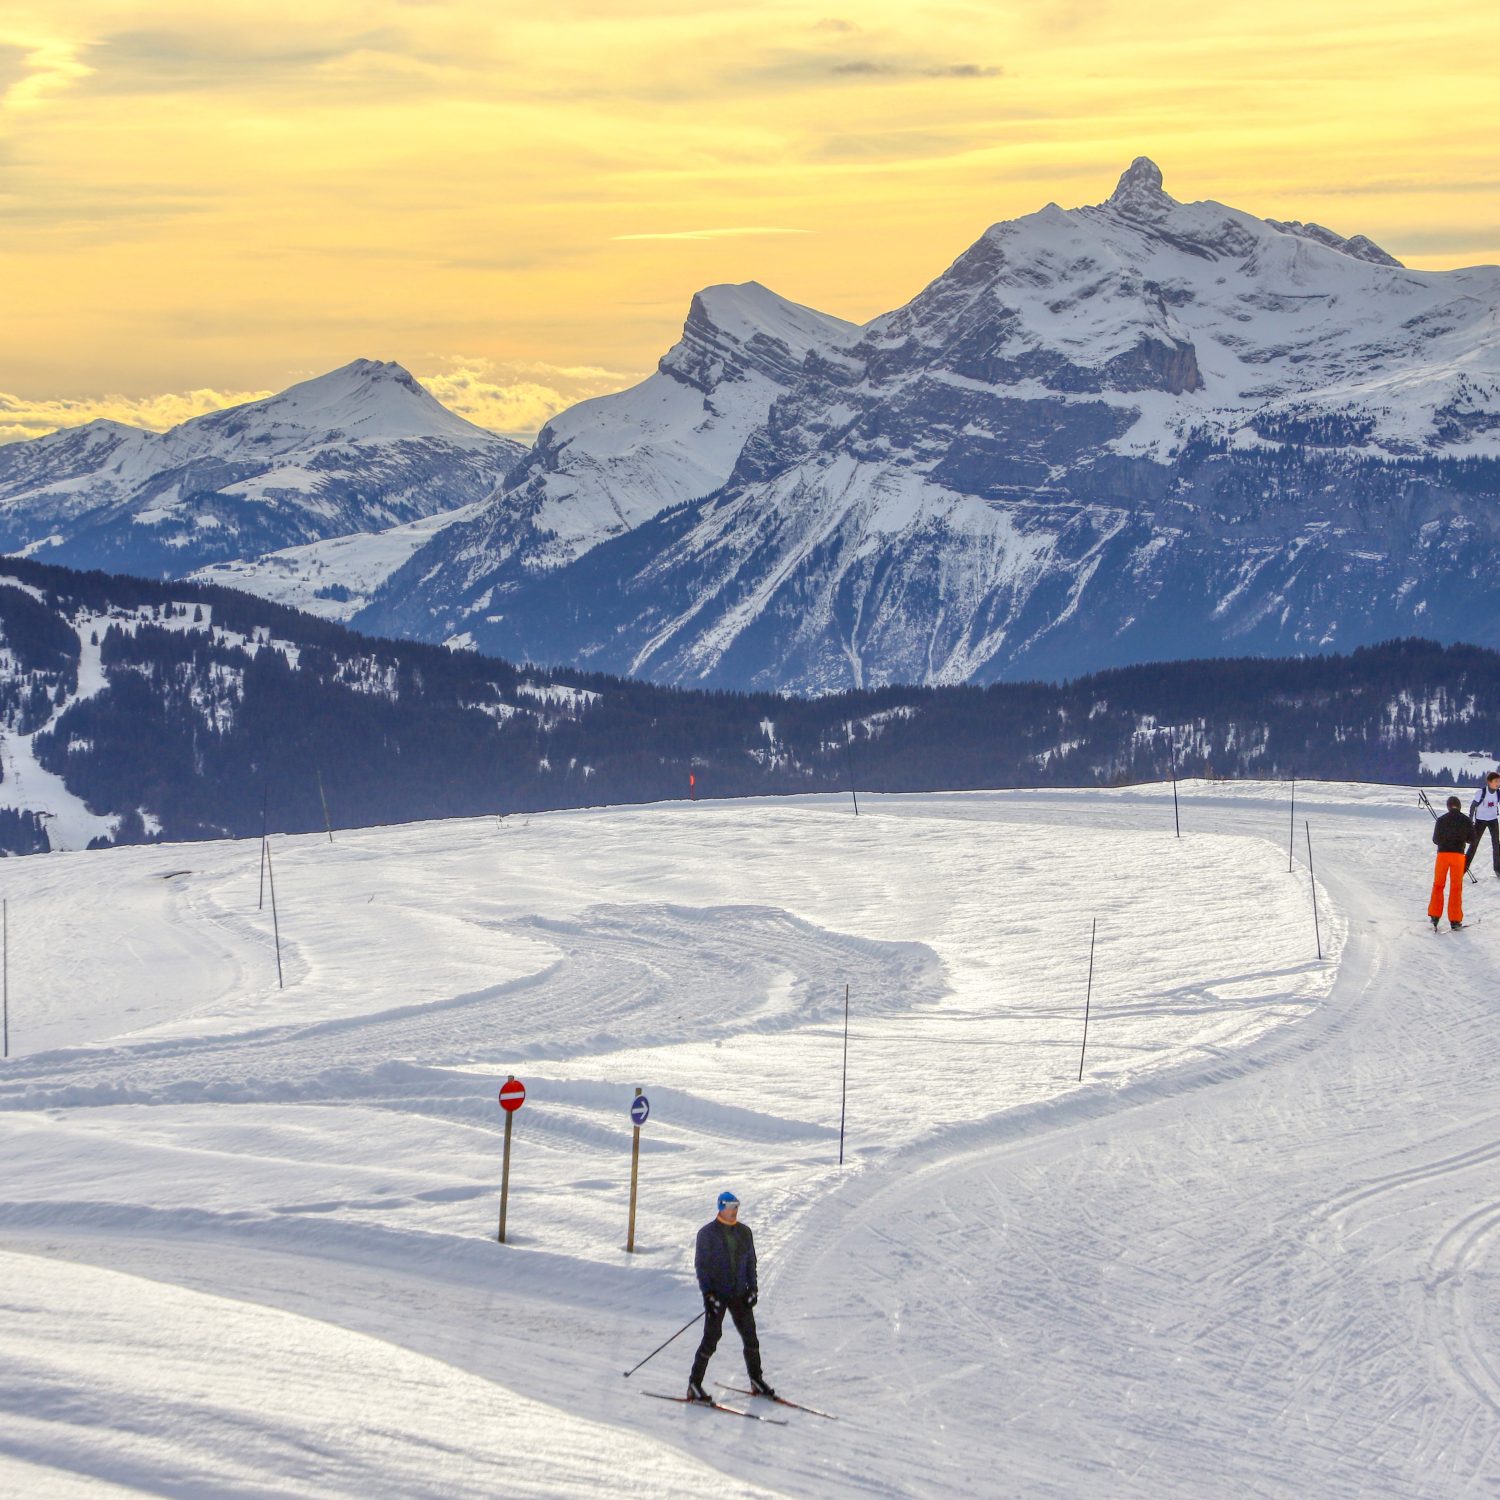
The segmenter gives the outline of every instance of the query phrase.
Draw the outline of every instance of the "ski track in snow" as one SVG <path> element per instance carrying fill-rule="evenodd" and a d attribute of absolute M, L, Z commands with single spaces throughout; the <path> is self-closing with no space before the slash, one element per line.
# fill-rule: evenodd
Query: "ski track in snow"
<path fill-rule="evenodd" d="M 1277 787 L 1187 785 L 1180 842 L 1160 790 L 867 798 L 858 821 L 832 799 L 681 806 L 442 824 L 274 841 L 288 989 L 275 990 L 268 911 L 256 911 L 256 845 L 192 845 L 9 861 L 13 1059 L 0 1070 L 7 1345 L 0 1357 L 0 1484 L 47 1497 L 143 1490 L 228 1494 L 476 1494 L 508 1464 L 512 1494 L 601 1493 L 635 1481 L 663 1494 L 1410 1497 L 1500 1494 L 1499 1099 L 1483 933 L 1413 936 L 1430 865 L 1423 818 L 1399 793 L 1298 784 L 1298 809 L 1313 819 L 1326 964 L 1313 956 L 1306 867 L 1286 872 L 1286 808 Z M 762 1254 L 762 1339 L 773 1380 L 843 1418 L 774 1430 L 638 1400 L 637 1389 L 678 1391 L 692 1332 L 626 1384 L 620 1373 L 692 1314 L 690 1236 L 722 1184 L 740 1190 Z M 512 1071 L 528 1083 L 514 1144 L 509 1247 L 494 1245 L 500 1080 Z M 631 1084 L 647 1088 L 638 1256 L 622 1255 Z M 836 1167 L 843 983 L 853 998 L 847 1169 Z M 1088 918 L 1101 917 L 1085 1081 L 1076 1082 Z M 1465 894 L 1477 914 L 1500 899 L 1489 881 Z M 709 1376 L 739 1373 L 731 1334 Z"/>

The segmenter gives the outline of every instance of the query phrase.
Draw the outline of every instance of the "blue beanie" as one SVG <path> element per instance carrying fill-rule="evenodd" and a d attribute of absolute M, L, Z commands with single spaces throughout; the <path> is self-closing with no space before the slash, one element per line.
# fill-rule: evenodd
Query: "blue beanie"
<path fill-rule="evenodd" d="M 739 1200 L 735 1194 L 729 1190 L 724 1190 L 719 1195 L 717 1201 L 718 1212 L 722 1212 L 727 1205 L 733 1204 L 738 1205 Z"/>

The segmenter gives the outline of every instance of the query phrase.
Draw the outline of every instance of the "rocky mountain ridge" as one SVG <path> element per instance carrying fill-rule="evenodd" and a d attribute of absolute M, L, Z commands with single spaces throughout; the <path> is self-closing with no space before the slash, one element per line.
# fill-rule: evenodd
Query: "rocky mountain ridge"
<path fill-rule="evenodd" d="M 1054 206 L 992 227 L 912 302 L 859 328 L 825 319 L 753 285 L 700 293 L 681 340 L 646 384 L 565 412 L 477 515 L 418 550 L 356 619 L 371 628 L 689 684 L 823 691 L 897 681 L 954 682 L 1077 672 L 1193 652 L 1298 654 L 1418 631 L 1446 640 L 1491 638 L 1500 621 L 1485 559 L 1500 536 L 1500 269 L 1412 272 L 1366 238 L 1169 197 L 1155 164 L 1138 158 L 1103 204 L 1067 210 Z"/>

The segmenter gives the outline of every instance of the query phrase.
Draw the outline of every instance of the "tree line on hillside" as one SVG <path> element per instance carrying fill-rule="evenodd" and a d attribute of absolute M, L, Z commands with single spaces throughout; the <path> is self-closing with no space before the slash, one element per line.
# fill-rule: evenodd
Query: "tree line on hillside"
<path fill-rule="evenodd" d="M 937 688 L 890 687 L 817 698 L 677 690 L 594 674 L 526 667 L 430 645 L 365 638 L 338 625 L 223 589 L 82 574 L 7 558 L 0 573 L 0 626 L 11 661 L 0 683 L 6 733 L 26 733 L 67 703 L 34 742 L 35 756 L 93 810 L 122 818 L 116 841 L 256 835 L 265 807 L 272 830 L 314 831 L 328 815 L 335 826 L 685 798 L 691 773 L 703 798 L 834 790 L 909 791 L 1016 786 L 1116 785 L 1180 775 L 1331 778 L 1417 783 L 1419 749 L 1500 749 L 1500 653 L 1410 639 L 1339 656 L 1175 662 L 1124 668 L 1066 682 Z M 115 610 L 133 616 L 89 629 L 99 648 L 104 686 L 78 700 L 79 621 Z M 0 818 L 0 847 L 22 853 L 46 846 L 38 808 Z M 4 573 L 38 593 L 5 586 Z"/>

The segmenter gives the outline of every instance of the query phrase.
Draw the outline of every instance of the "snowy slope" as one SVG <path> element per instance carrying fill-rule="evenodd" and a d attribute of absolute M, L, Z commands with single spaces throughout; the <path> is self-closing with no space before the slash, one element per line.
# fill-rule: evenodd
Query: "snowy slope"
<path fill-rule="evenodd" d="M 62 563 L 178 577 L 210 561 L 253 557 L 279 547 L 405 523 L 480 499 L 493 488 L 525 450 L 449 412 L 398 364 L 359 360 L 261 401 L 197 417 L 158 435 L 102 421 L 0 449 L 0 545 Z"/>
<path fill-rule="evenodd" d="M 473 518 L 479 512 L 481 501 L 449 511 L 445 511 L 381 531 L 361 531 L 272 552 L 256 557 L 211 564 L 187 576 L 193 581 L 233 588 L 327 619 L 347 621 L 365 605 L 393 573 L 445 528 Z"/>
<path fill-rule="evenodd" d="M 613 534 L 592 519 L 635 481 L 605 472 L 583 497 L 556 489 L 545 537 L 515 532 L 501 496 L 470 527 L 461 559 L 451 531 L 397 573 L 362 619 L 368 626 L 442 638 L 466 631 L 481 648 L 695 684 L 821 691 L 896 681 L 951 682 L 1076 673 L 1192 652 L 1294 654 L 1418 633 L 1450 641 L 1489 638 L 1500 626 L 1487 560 L 1500 538 L 1491 498 L 1500 493 L 1500 268 L 1414 272 L 1363 238 L 1170 197 L 1154 164 L 1140 158 L 1104 203 L 1064 211 L 1055 205 L 993 227 L 907 306 L 815 346 L 743 442 L 723 486 L 676 509 L 650 513 L 622 502 Z M 647 427 L 633 406 L 593 404 L 593 445 L 627 452 Z"/>
<path fill-rule="evenodd" d="M 1480 954 L 1488 928 L 1434 937 L 1420 915 L 1429 863 L 1424 816 L 1397 790 L 1298 785 L 1318 854 L 1322 962 L 1315 955 L 1306 866 L 1288 872 L 1283 787 L 1183 783 L 1180 842 L 1165 787 L 1088 796 L 1088 883 L 1059 882 L 1057 830 L 1080 820 L 1078 792 L 867 798 L 857 821 L 839 801 L 682 805 L 273 841 L 288 989 L 277 991 L 254 843 L 110 851 L 11 866 L 12 1059 L 0 1071 L 0 1126 L 9 1163 L 0 1208 L 9 1311 L 0 1398 L 0 1474 L 39 1496 L 145 1491 L 320 1494 L 617 1493 L 625 1482 L 677 1494 L 1149 1497 L 1438 1497 L 1486 1491 L 1497 1414 L 1492 1014 Z M 636 1389 L 676 1390 L 692 1351 L 680 1340 L 627 1384 L 619 1375 L 693 1313 L 690 1237 L 721 1185 L 738 1189 L 761 1251 L 761 1336 L 773 1380 L 841 1420 L 798 1416 L 781 1431 L 641 1400 Z M 528 1085 L 514 1141 L 508 1246 L 494 1244 L 500 1122 L 493 1091 L 508 1072 Z M 630 1138 L 625 1108 L 637 1084 L 648 1092 L 637 1257 L 622 1252 Z M 843 983 L 852 990 L 846 1168 L 837 1167 Z M 1091 917 L 1100 918 L 1084 1079 L 1077 1080 Z M 1474 912 L 1500 921 L 1493 881 L 1468 894 Z M 727 1342 L 709 1373 L 733 1380 L 739 1361 Z M 133 1011 L 154 968 L 155 1007 Z"/>
<path fill-rule="evenodd" d="M 881 1187 L 920 1190 L 922 1163 L 961 1161 L 1061 1104 L 1064 1118 L 1125 1112 L 1243 1054 L 1318 1027 L 1334 971 L 1311 954 L 1306 878 L 1289 877 L 1276 847 L 1195 828 L 1189 787 L 1187 840 L 1175 841 L 1159 794 L 1111 798 L 1093 849 L 1102 929 L 1086 1085 L 1073 1082 L 1087 944 L 1080 922 L 1006 901 L 1050 861 L 1058 802 L 993 796 L 873 800 L 857 822 L 839 802 L 689 806 L 460 824 L 274 842 L 288 989 L 274 988 L 268 912 L 255 911 L 255 844 L 119 851 L 33 863 L 24 901 L 11 890 L 14 1059 L 0 1075 L 0 1130 L 12 1136 L 0 1221 L 13 1302 L 0 1450 L 29 1465 L 155 1489 L 169 1471 L 196 1485 L 324 1486 L 314 1493 L 467 1493 L 496 1462 L 495 1430 L 473 1417 L 486 1389 L 520 1493 L 533 1473 L 591 1493 L 660 1474 L 668 1494 L 719 1491 L 700 1464 L 782 1494 L 927 1493 L 942 1428 L 912 1402 L 929 1350 L 926 1309 L 942 1282 L 905 1284 L 917 1322 L 848 1310 L 832 1328 L 818 1319 L 801 1277 L 830 1247 L 827 1215 Z M 675 1389 L 688 1353 L 676 1347 L 628 1386 L 618 1374 L 692 1313 L 688 1243 L 708 1197 L 727 1181 L 742 1193 L 764 1257 L 762 1324 L 773 1375 L 842 1413 L 838 1429 L 803 1419 L 780 1434 L 639 1400 L 635 1388 Z M 948 1494 L 986 1494 L 996 1464 L 1012 1462 L 1013 1422 L 1048 1390 L 1018 1391 L 995 1362 L 964 1368 L 982 1438 L 941 1445 Z M 530 1097 L 517 1121 L 508 1249 L 494 1245 L 498 1077 L 522 1075 Z M 636 1082 L 650 1093 L 638 1258 L 621 1254 L 627 1102 Z M 842 982 L 854 995 L 847 1171 L 836 1167 Z M 873 1349 L 904 1328 L 915 1341 L 897 1361 L 827 1354 L 844 1332 Z M 997 1312 L 1026 1305 L 1025 1263 L 1007 1255 Z M 161 956 L 155 1013 L 136 1013 L 137 965 Z M 225 1347 L 274 1350 L 275 1390 L 263 1361 L 211 1358 L 213 1327 Z M 1189 900 L 1217 936 L 1209 945 L 1179 930 Z M 53 1417 L 67 1391 L 90 1393 L 86 1420 Z M 185 937 L 224 956 L 217 966 L 180 961 Z M 374 1393 L 372 1337 L 396 1346 Z M 418 1479 L 413 1444 L 425 1435 L 439 1467 Z M 1345 919 L 1324 904 L 1325 941 L 1338 953 Z M 65 1343 L 43 1308 L 70 1308 Z M 580 1419 L 622 1430 L 620 1440 L 580 1429 Z M 107 955 L 129 924 L 128 963 Z"/>

